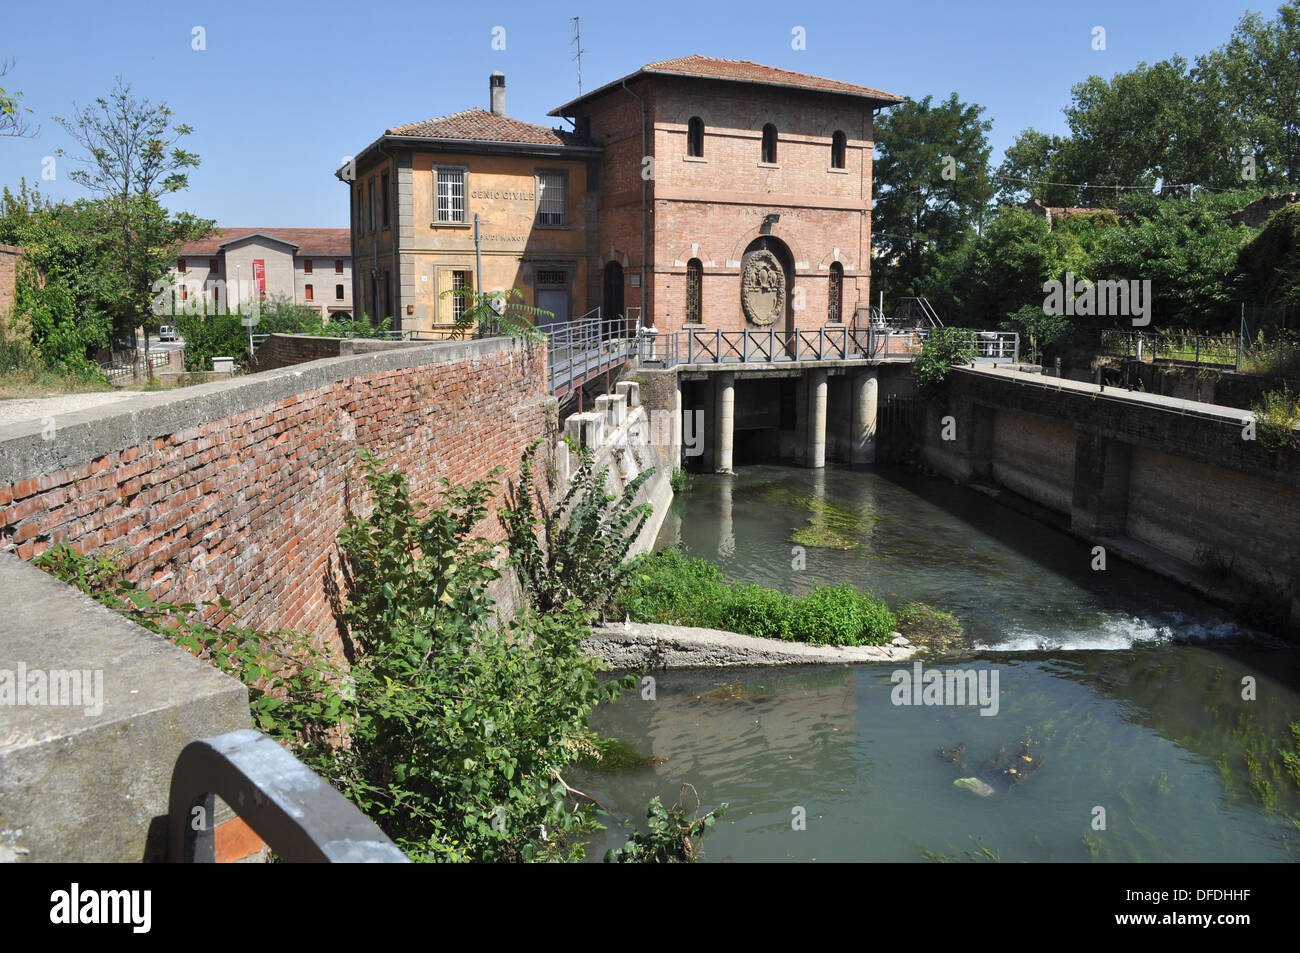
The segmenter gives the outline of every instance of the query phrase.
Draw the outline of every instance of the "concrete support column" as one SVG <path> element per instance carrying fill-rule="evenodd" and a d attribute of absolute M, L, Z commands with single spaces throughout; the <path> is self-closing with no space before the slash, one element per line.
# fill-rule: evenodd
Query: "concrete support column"
<path fill-rule="evenodd" d="M 1126 532 L 1131 445 L 1086 433 L 1079 433 L 1076 440 L 1075 468 L 1071 510 L 1071 528 L 1090 536 L 1121 536 Z"/>
<path fill-rule="evenodd" d="M 733 473 L 733 455 L 735 400 L 735 375 L 729 371 L 716 375 L 715 427 L 717 451 L 715 457 L 715 473 Z"/>
<path fill-rule="evenodd" d="M 873 368 L 856 376 L 852 384 L 852 419 L 850 439 L 851 462 L 855 464 L 866 464 L 875 462 L 879 380 L 878 369 Z"/>
<path fill-rule="evenodd" d="M 825 369 L 816 369 L 808 372 L 808 439 L 806 457 L 806 467 L 818 469 L 825 467 L 826 445 L 827 401 L 828 379 Z"/>

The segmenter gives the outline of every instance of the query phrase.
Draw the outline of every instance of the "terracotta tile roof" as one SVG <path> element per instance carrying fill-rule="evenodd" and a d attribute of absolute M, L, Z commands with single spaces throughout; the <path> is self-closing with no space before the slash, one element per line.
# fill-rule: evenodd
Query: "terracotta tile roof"
<path fill-rule="evenodd" d="M 567 115 L 566 110 L 579 102 L 589 99 L 626 80 L 644 74 L 675 75 L 796 88 L 875 99 L 889 103 L 902 102 L 903 97 L 876 89 L 831 79 L 768 66 L 750 61 L 725 59 L 694 54 L 690 56 L 669 59 L 645 65 L 641 70 L 601 87 L 551 111 L 548 115 Z"/>
<path fill-rule="evenodd" d="M 351 255 L 350 230 L 346 228 L 323 228 L 221 227 L 210 237 L 184 245 L 178 253 L 178 257 L 214 257 L 222 252 L 221 246 L 250 235 L 260 234 L 298 246 L 297 254 L 301 256 L 347 257 Z"/>
<path fill-rule="evenodd" d="M 398 126 L 386 130 L 385 135 L 492 142 L 505 142 L 562 146 L 588 146 L 592 144 L 571 133 L 493 113 L 486 110 L 474 108 L 437 118 Z"/>

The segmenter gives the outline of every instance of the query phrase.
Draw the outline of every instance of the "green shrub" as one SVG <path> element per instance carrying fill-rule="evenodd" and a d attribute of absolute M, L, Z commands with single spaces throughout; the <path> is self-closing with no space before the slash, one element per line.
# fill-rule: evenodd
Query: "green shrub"
<path fill-rule="evenodd" d="M 559 504 L 550 511 L 541 503 L 534 481 L 534 458 L 541 441 L 537 441 L 523 455 L 519 482 L 511 505 L 498 513 L 507 532 L 511 559 L 533 607 L 542 612 L 550 612 L 576 600 L 603 619 L 614 597 L 635 571 L 625 558 L 651 513 L 650 503 L 634 504 L 636 493 L 655 471 L 647 469 L 628 482 L 619 498 L 605 492 L 608 466 L 596 471 L 591 451 L 579 450 L 579 466 Z"/>
<path fill-rule="evenodd" d="M 718 627 L 724 630 L 769 638 L 791 639 L 792 635 L 791 625 L 795 610 L 795 598 L 786 593 L 753 584 L 749 584 L 730 588 L 723 604 Z"/>
<path fill-rule="evenodd" d="M 1252 407 L 1255 420 L 1257 438 L 1264 447 L 1272 452 L 1295 447 L 1300 444 L 1296 429 L 1300 424 L 1300 399 L 1284 386 L 1281 390 L 1264 393 Z"/>
<path fill-rule="evenodd" d="M 630 585 L 617 596 L 614 613 L 636 621 L 711 628 L 763 637 L 842 645 L 887 644 L 895 629 L 894 617 L 885 603 L 868 592 L 860 592 L 848 584 L 818 587 L 802 598 L 755 584 L 731 585 L 724 582 L 719 568 L 709 560 L 687 557 L 678 550 L 670 549 L 640 557 L 635 563 Z"/>
<path fill-rule="evenodd" d="M 887 607 L 868 594 L 860 593 L 847 583 L 833 586 L 817 586 L 809 593 L 796 601 L 791 623 L 791 631 L 795 639 L 817 644 L 860 645 L 887 642 L 893 630 L 893 618 Z"/>

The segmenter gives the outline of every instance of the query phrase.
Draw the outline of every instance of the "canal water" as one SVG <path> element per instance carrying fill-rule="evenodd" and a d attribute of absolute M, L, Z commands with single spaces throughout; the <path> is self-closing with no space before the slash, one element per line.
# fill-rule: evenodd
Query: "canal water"
<path fill-rule="evenodd" d="M 1098 571 L 1091 547 L 1059 530 L 1024 517 L 974 491 L 904 469 L 820 470 L 754 466 L 732 477 L 700 476 L 674 502 L 657 542 L 717 561 L 730 581 L 755 582 L 798 594 L 817 584 L 851 582 L 896 606 L 915 599 L 956 614 L 966 634 L 948 656 L 923 658 L 924 670 L 969 670 L 999 688 L 996 706 L 899 704 L 898 671 L 915 672 L 912 664 L 654 672 L 653 691 L 630 692 L 594 713 L 591 725 L 653 759 L 642 767 L 612 771 L 584 770 L 569 781 L 611 808 L 608 829 L 587 847 L 593 861 L 643 823 L 650 797 L 708 810 L 725 801 L 730 807 L 703 843 L 706 861 L 921 861 L 934 859 L 1024 861 L 1295 861 L 1300 859 L 1300 801 L 1280 754 L 1297 750 L 1287 726 L 1300 720 L 1300 653 L 1237 624 L 1229 615 L 1170 582 L 1114 559 Z M 953 781 L 977 777 L 983 796 Z"/>

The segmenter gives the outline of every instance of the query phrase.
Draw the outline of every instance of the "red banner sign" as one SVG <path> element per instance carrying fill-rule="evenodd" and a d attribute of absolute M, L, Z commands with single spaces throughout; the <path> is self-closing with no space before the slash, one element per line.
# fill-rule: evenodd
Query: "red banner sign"
<path fill-rule="evenodd" d="M 259 297 L 265 298 L 266 294 L 265 267 L 265 262 L 261 259 L 257 259 L 253 261 L 253 273 L 255 283 Z"/>

